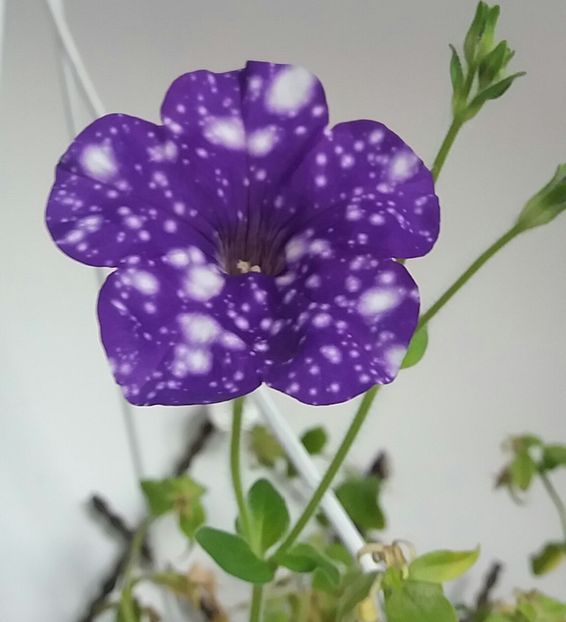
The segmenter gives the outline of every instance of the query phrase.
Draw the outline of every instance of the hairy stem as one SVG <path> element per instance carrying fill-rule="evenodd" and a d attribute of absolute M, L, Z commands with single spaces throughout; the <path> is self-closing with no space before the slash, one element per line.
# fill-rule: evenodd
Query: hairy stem
<path fill-rule="evenodd" d="M 357 435 L 368 415 L 370 408 L 379 389 L 380 385 L 376 385 L 365 393 L 358 409 L 335 455 L 320 482 L 302 513 L 285 539 L 274 554 L 274 559 L 285 553 L 296 541 L 309 521 L 316 512 L 324 495 L 331 485 L 333 480 L 344 461 Z"/>
<path fill-rule="evenodd" d="M 564 542 L 566 545 L 566 505 L 559 495 L 547 474 L 542 469 L 539 473 L 540 478 L 548 494 L 558 513 L 563 532 Z"/>
<path fill-rule="evenodd" d="M 232 429 L 230 451 L 230 465 L 233 488 L 238 508 L 239 516 L 243 533 L 248 542 L 251 536 L 251 524 L 248 510 L 245 498 L 241 475 L 240 454 L 244 398 L 236 398 L 233 403 L 233 414 Z"/>
<path fill-rule="evenodd" d="M 474 261 L 469 267 L 440 297 L 420 318 L 419 323 L 419 329 L 427 324 L 438 312 L 471 278 L 486 262 L 521 232 L 518 227 L 514 226 L 499 238 Z"/>

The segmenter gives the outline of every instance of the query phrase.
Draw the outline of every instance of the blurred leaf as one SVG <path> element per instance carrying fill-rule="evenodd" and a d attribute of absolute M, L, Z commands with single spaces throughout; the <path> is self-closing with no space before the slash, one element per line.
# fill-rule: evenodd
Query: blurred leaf
<path fill-rule="evenodd" d="M 123 589 L 117 609 L 116 622 L 141 622 L 141 610 L 136 600 L 135 600 L 130 586 Z"/>
<path fill-rule="evenodd" d="M 385 527 L 385 517 L 378 503 L 379 487 L 379 480 L 374 476 L 368 476 L 366 477 L 357 477 L 349 479 L 345 481 L 337 487 L 336 492 L 337 497 L 344 507 L 351 518 L 361 530 L 382 529 Z"/>
<path fill-rule="evenodd" d="M 420 557 L 413 561 L 409 567 L 409 575 L 411 579 L 422 581 L 437 583 L 443 583 L 457 578 L 471 568 L 477 560 L 479 555 L 479 548 L 469 551 L 454 551 L 442 550 L 431 552 Z"/>
<path fill-rule="evenodd" d="M 352 566 L 354 562 L 354 558 L 352 556 L 343 544 L 337 542 L 333 542 L 326 546 L 325 554 L 332 560 L 341 564 L 348 568 Z"/>
<path fill-rule="evenodd" d="M 167 589 L 177 596 L 183 598 L 187 598 L 189 590 L 189 584 L 186 575 L 171 571 L 166 571 L 164 572 L 154 573 L 147 578 L 154 584 L 163 587 Z"/>
<path fill-rule="evenodd" d="M 306 543 L 299 543 L 281 557 L 277 557 L 277 562 L 283 566 L 298 573 L 309 573 L 319 569 L 326 574 L 328 579 L 332 585 L 337 586 L 340 579 L 340 572 L 330 559 L 311 545 Z"/>
<path fill-rule="evenodd" d="M 179 526 L 182 531 L 191 541 L 200 527 L 204 524 L 206 517 L 204 506 L 198 500 L 179 514 Z"/>
<path fill-rule="evenodd" d="M 509 474 L 512 485 L 522 491 L 527 491 L 533 479 L 537 472 L 537 467 L 527 450 L 520 450 L 515 456 L 509 467 Z"/>
<path fill-rule="evenodd" d="M 288 510 L 284 499 L 268 480 L 260 479 L 254 483 L 248 494 L 248 501 L 253 525 L 252 529 L 254 541 L 258 544 L 261 554 L 266 551 L 282 537 L 288 528 L 290 519 Z"/>
<path fill-rule="evenodd" d="M 566 445 L 556 444 L 549 445 L 545 445 L 543 449 L 542 465 L 545 470 L 551 470 L 560 466 L 566 466 Z"/>
<path fill-rule="evenodd" d="M 517 611 L 525 618 L 527 622 L 564 622 L 566 619 L 566 604 L 535 591 L 519 594 Z M 516 619 L 522 622 L 522 618 Z"/>
<path fill-rule="evenodd" d="M 284 457 L 284 450 L 276 439 L 266 426 L 261 425 L 257 425 L 250 431 L 250 449 L 260 464 L 264 466 L 272 468 L 278 460 Z"/>
<path fill-rule="evenodd" d="M 171 478 L 160 480 L 145 480 L 141 482 L 141 486 L 150 510 L 152 516 L 157 517 L 174 510 L 182 514 L 190 511 L 191 506 L 197 502 L 202 496 L 206 489 L 195 481 L 190 476 L 187 475 L 176 478 Z"/>
<path fill-rule="evenodd" d="M 548 573 L 555 569 L 566 560 L 566 544 L 562 542 L 547 543 L 542 550 L 531 558 L 531 567 L 534 574 L 540 576 Z"/>
<path fill-rule="evenodd" d="M 401 367 L 403 369 L 411 367 L 420 362 L 426 351 L 428 344 L 428 331 L 425 325 L 414 333 L 403 361 Z"/>
<path fill-rule="evenodd" d="M 345 588 L 338 602 L 337 615 L 337 622 L 347 619 L 359 604 L 369 596 L 376 581 L 378 576 L 378 572 L 366 573 L 357 572 L 349 577 L 348 581 L 345 584 Z"/>
<path fill-rule="evenodd" d="M 328 441 L 328 435 L 324 427 L 318 426 L 304 432 L 301 438 L 301 441 L 308 453 L 312 455 L 321 454 Z"/>
<path fill-rule="evenodd" d="M 435 583 L 422 582 L 409 579 L 401 583 L 399 587 L 388 589 L 385 593 L 385 610 L 388 622 L 459 622 L 454 608 L 444 595 L 441 586 Z"/>
<path fill-rule="evenodd" d="M 270 564 L 255 555 L 246 541 L 238 535 L 207 527 L 203 527 L 196 534 L 196 540 L 201 546 L 217 563 L 226 572 L 248 582 L 257 584 L 266 583 L 272 580 L 274 575 L 274 570 Z"/>

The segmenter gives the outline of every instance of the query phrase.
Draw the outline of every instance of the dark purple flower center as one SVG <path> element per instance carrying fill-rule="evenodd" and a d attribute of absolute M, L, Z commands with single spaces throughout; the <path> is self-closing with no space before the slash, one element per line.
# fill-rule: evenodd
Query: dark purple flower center
<path fill-rule="evenodd" d="M 234 230 L 228 233 L 219 234 L 219 262 L 223 270 L 229 275 L 239 275 L 251 272 L 259 272 L 271 276 L 276 276 L 284 272 L 286 267 L 285 250 L 285 245 L 291 235 L 287 228 L 278 228 L 268 232 L 264 226 L 244 221 Z"/>

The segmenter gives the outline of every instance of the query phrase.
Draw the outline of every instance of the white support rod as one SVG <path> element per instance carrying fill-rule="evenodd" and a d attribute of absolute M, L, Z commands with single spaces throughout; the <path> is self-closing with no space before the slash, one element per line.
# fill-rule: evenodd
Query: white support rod
<path fill-rule="evenodd" d="M 88 74 L 69 29 L 67 24 L 62 2 L 58 0 L 46 0 L 52 18 L 54 29 L 57 34 L 64 101 L 65 116 L 71 140 L 80 131 L 79 114 L 81 103 L 81 91 L 88 104 L 90 114 L 94 117 L 104 115 L 104 107 Z M 119 398 L 119 405 L 124 423 L 134 474 L 138 480 L 143 479 L 144 475 L 144 469 L 140 445 L 133 420 L 132 409 L 120 393 Z M 97 285 L 101 286 L 105 276 L 102 270 L 96 269 Z"/>
<path fill-rule="evenodd" d="M 315 489 L 321 481 L 320 473 L 303 445 L 289 426 L 286 420 L 274 402 L 267 387 L 263 384 L 253 395 L 263 416 L 277 439 L 284 449 L 291 462 L 311 489 Z M 322 499 L 321 506 L 328 519 L 350 553 L 355 557 L 366 543 L 332 490 L 328 490 Z M 360 562 L 365 571 L 375 570 L 377 566 L 369 556 L 363 556 Z"/>
<path fill-rule="evenodd" d="M 63 0 L 46 0 L 48 8 L 52 18 L 55 31 L 77 78 L 77 82 L 84 94 L 91 113 L 93 117 L 102 117 L 106 112 L 105 108 L 91 79 L 82 59 L 68 25 L 63 4 Z"/>

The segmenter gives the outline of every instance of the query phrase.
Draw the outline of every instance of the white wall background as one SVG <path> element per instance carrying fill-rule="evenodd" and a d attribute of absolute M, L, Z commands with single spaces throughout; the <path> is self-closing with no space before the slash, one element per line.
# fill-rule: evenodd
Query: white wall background
<path fill-rule="evenodd" d="M 116 546 L 86 515 L 84 502 L 92 490 L 102 491 L 133 520 L 142 512 L 118 398 L 97 337 L 94 306 L 97 286 L 93 270 L 68 260 L 54 248 L 43 226 L 43 210 L 55 163 L 67 144 L 55 45 L 46 9 L 41 0 L 8 0 L 1 97 L 0 350 L 0 494 L 0 619 L 21 622 L 72 622 L 116 553 Z M 380 398 L 352 456 L 362 466 L 381 448 L 386 448 L 394 461 L 394 476 L 383 498 L 390 524 L 387 536 L 410 539 L 420 549 L 482 545 L 483 556 L 476 570 L 452 592 L 471 596 L 491 559 L 502 559 L 507 566 L 499 594 L 508 597 L 514 587 L 536 587 L 566 599 L 566 568 L 543 580 L 530 578 L 525 558 L 546 539 L 559 536 L 559 523 L 542 491 L 534 490 L 525 509 L 516 509 L 504 493 L 492 491 L 493 478 L 502 461 L 500 443 L 508 434 L 531 431 L 551 440 L 566 440 L 566 218 L 525 235 L 496 257 L 434 321 L 429 352 L 421 365 L 406 372 Z M 174 76 L 198 68 L 226 70 L 241 66 L 247 58 L 302 63 L 318 74 L 326 87 L 333 122 L 364 117 L 385 121 L 430 162 L 449 121 L 448 42 L 461 42 L 476 2 L 430 1 L 226 1 L 76 0 L 67 2 L 71 26 L 107 108 L 156 120 L 162 95 Z M 566 83 L 564 76 L 566 5 L 562 0 L 535 3 L 504 1 L 501 34 L 518 50 L 514 66 L 529 72 L 503 99 L 489 105 L 460 136 L 437 186 L 443 205 L 443 235 L 431 256 L 411 264 L 427 307 L 468 263 L 512 222 L 524 201 L 548 179 L 557 163 L 566 159 Z M 183 443 L 186 431 L 197 419 L 185 409 L 152 409 L 135 412 L 135 424 L 146 475 L 161 476 Z M 234 512 L 228 487 L 225 442 L 217 438 L 210 453 L 198 460 L 194 474 L 210 486 L 209 509 L 214 525 L 230 525 Z M 347 425 L 355 404 L 314 409 L 277 395 L 296 431 L 323 421 L 337 442 Z M 164 551 L 183 560 L 178 541 L 164 536 Z M 566 477 L 555 481 L 566 492 Z"/>

